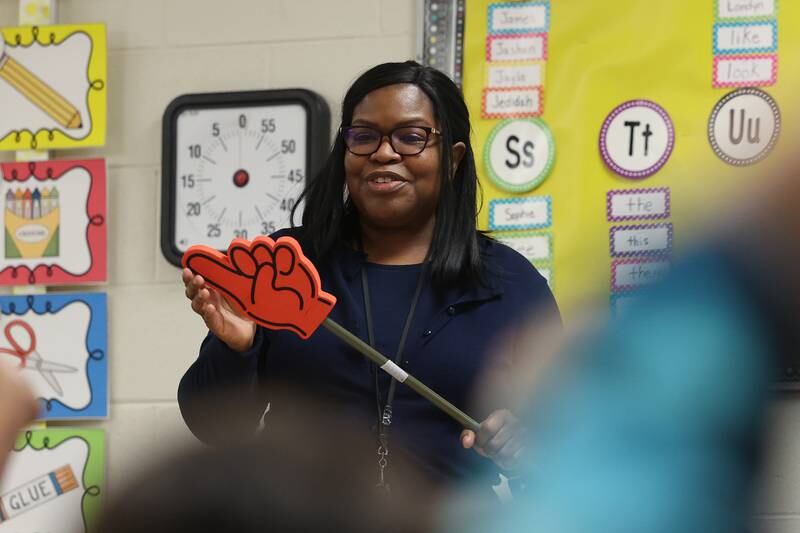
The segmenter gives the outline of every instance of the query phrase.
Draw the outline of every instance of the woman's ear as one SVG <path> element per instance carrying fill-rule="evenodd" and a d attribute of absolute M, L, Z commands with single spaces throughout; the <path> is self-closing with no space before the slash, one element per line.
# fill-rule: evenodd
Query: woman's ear
<path fill-rule="evenodd" d="M 451 152 L 451 176 L 454 176 L 461 161 L 466 151 L 466 146 L 464 142 L 458 142 L 453 145 Z"/>

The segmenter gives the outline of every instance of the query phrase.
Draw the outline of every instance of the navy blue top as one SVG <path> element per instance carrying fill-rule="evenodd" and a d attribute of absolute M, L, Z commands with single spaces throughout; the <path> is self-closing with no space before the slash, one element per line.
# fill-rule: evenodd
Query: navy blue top
<path fill-rule="evenodd" d="M 385 265 L 365 263 L 370 299 L 373 332 L 375 340 L 375 348 L 384 355 L 394 361 L 398 352 L 401 336 L 407 320 L 416 288 L 422 271 L 422 265 Z M 382 406 L 386 401 L 391 378 L 387 373 L 381 371 L 378 375 L 380 392 L 380 399 Z M 417 313 L 415 308 L 412 318 L 411 328 Z"/>
<path fill-rule="evenodd" d="M 558 311 L 546 281 L 521 254 L 500 243 L 480 236 L 480 248 L 489 274 L 487 286 L 434 290 L 427 276 L 418 302 L 400 366 L 480 423 L 491 411 L 511 405 L 475 405 L 470 402 L 482 370 L 489 370 L 511 381 L 511 362 L 517 355 L 492 351 L 496 338 L 535 310 L 557 315 Z M 232 351 L 210 332 L 202 343 L 199 356 L 181 380 L 178 393 L 179 406 L 186 423 L 199 439 L 213 443 L 225 436 L 218 433 L 219 427 L 203 408 L 203 400 L 223 388 L 234 386 L 241 395 L 236 407 L 251 412 L 254 427 L 265 409 L 271 383 L 297 382 L 323 392 L 338 410 L 360 416 L 366 428 L 376 431 L 377 415 L 373 363 L 320 326 L 307 341 L 288 331 L 273 331 L 258 327 L 252 349 L 242 353 Z M 368 264 L 364 254 L 344 246 L 324 262 L 316 261 L 303 242 L 300 228 L 279 231 L 273 238 L 289 234 L 297 239 L 320 273 L 323 289 L 338 299 L 329 317 L 368 343 L 361 270 L 366 264 L 377 344 L 386 357 L 393 358 L 416 284 L 418 266 L 390 267 Z M 497 468 L 491 461 L 461 447 L 459 425 L 419 395 L 399 384 L 394 397 L 390 445 L 440 481 L 458 481 L 488 470 L 496 481 Z M 389 381 L 382 377 L 381 388 L 384 401 Z"/>

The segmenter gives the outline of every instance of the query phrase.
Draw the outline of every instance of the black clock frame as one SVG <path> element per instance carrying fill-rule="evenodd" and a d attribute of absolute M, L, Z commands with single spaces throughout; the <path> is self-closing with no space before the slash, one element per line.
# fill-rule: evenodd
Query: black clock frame
<path fill-rule="evenodd" d="M 306 165 L 306 179 L 313 179 L 324 161 L 330 148 L 330 111 L 326 101 L 319 94 L 306 89 L 295 88 L 248 91 L 184 94 L 172 100 L 165 110 L 162 120 L 161 219 L 161 251 L 167 261 L 176 266 L 181 266 L 182 251 L 178 250 L 174 242 L 175 222 L 176 215 L 174 202 L 176 193 L 177 120 L 179 115 L 187 109 L 198 108 L 202 109 L 266 105 L 299 104 L 305 108 L 307 120 L 306 127 L 307 142 Z"/>

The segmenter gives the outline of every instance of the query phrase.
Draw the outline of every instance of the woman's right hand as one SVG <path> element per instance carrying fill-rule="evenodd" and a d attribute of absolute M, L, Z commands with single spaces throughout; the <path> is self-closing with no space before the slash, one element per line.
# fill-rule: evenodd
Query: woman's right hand
<path fill-rule="evenodd" d="M 252 347 L 255 336 L 256 326 L 254 322 L 238 314 L 223 297 L 206 286 L 202 276 L 194 275 L 187 267 L 182 270 L 182 279 L 184 283 L 186 297 L 190 300 L 193 311 L 202 317 L 206 325 L 211 332 L 233 350 L 239 352 L 245 351 Z"/>

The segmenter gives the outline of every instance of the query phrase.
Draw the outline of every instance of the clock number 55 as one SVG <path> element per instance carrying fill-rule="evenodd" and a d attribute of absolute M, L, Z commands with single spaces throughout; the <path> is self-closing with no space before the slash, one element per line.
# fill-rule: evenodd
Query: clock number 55
<path fill-rule="evenodd" d="M 262 119 L 261 124 L 261 133 L 272 133 L 276 131 L 275 119 Z"/>

